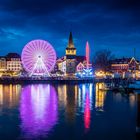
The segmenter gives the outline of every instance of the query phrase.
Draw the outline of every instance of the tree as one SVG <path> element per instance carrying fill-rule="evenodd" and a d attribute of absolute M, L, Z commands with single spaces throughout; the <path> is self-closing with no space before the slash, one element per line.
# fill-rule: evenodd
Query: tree
<path fill-rule="evenodd" d="M 103 50 L 96 52 L 95 57 L 93 61 L 93 65 L 96 71 L 97 70 L 102 70 L 106 72 L 107 71 L 111 68 L 111 61 L 114 57 L 111 52 L 112 51 L 106 50 Z"/>

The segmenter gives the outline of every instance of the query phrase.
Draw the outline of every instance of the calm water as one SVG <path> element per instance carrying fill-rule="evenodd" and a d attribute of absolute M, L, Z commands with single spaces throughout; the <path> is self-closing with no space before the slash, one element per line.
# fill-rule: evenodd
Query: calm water
<path fill-rule="evenodd" d="M 47 84 L 25 85 L 14 85 L 0 85 L 0 140 L 10 139 L 46 139 L 50 140 L 54 139 L 65 140 L 78 140 L 82 139 L 89 140 L 126 140 L 130 139 L 131 140 L 136 139 L 135 133 L 136 125 L 136 99 L 135 94 L 131 94 L 127 95 L 126 94 L 107 92 L 99 89 L 105 84 L 97 84 L 95 85 L 91 84 L 69 85 L 51 85 Z"/>

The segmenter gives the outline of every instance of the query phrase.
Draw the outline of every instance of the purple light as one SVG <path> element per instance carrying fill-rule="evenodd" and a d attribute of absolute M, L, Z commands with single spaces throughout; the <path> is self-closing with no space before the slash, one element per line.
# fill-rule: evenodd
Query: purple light
<path fill-rule="evenodd" d="M 37 75 L 46 73 L 46 71 L 49 72 L 54 68 L 56 61 L 56 53 L 54 49 L 50 43 L 46 41 L 42 40 L 34 40 L 30 42 L 23 48 L 23 49 L 21 57 L 23 65 L 23 66 L 27 72 L 32 73 Z"/>
<path fill-rule="evenodd" d="M 54 88 L 52 86 L 48 85 L 33 85 L 29 86 L 23 87 L 21 97 L 20 109 L 21 127 L 23 134 L 25 138 L 38 138 L 42 136 L 46 136 L 53 127 L 57 122 L 58 118 L 58 104 L 56 92 Z"/>

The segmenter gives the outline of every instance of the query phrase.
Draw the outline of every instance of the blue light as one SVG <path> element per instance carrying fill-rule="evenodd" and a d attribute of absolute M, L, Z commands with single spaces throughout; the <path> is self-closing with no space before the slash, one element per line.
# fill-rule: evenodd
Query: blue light
<path fill-rule="evenodd" d="M 77 72 L 76 76 L 79 78 L 84 78 L 85 77 L 86 78 L 91 77 L 89 78 L 93 77 L 93 72 L 92 68 L 85 68 L 85 70 L 84 68 L 82 72 Z"/>
<path fill-rule="evenodd" d="M 90 72 L 90 76 L 91 75 L 94 73 Z"/>

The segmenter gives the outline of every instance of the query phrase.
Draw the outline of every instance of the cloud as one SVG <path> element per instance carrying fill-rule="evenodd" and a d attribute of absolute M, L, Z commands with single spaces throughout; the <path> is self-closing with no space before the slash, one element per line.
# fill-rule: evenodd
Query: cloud
<path fill-rule="evenodd" d="M 1 36 L 0 40 L 10 40 L 17 39 L 23 37 L 24 37 L 24 35 L 21 31 L 12 29 L 8 28 L 10 29 L 7 28 L 7 29 L 2 28 L 4 29 L 0 29 L 0 36 Z"/>
<path fill-rule="evenodd" d="M 84 50 L 80 48 L 85 48 L 85 43 L 88 39 L 91 46 L 92 54 L 96 49 L 108 48 L 112 50 L 120 48 L 120 54 L 122 53 L 121 48 L 129 48 L 132 46 L 139 46 L 140 22 L 139 14 L 140 14 L 140 0 L 77 0 L 72 0 L 68 1 L 64 0 L 26 0 L 22 1 L 16 0 L 0 0 L 0 46 L 6 45 L 8 46 L 4 48 L 3 53 L 11 44 L 15 51 L 22 50 L 23 46 L 30 40 L 40 38 L 48 40 L 52 43 L 59 55 L 64 55 L 60 49 L 65 48 L 67 44 L 67 40 L 69 35 L 69 32 L 72 31 L 76 40 L 74 40 L 75 44 L 79 50 L 80 54 L 84 54 Z M 6 42 L 7 43 L 1 43 Z"/>

